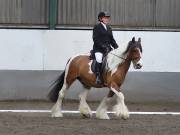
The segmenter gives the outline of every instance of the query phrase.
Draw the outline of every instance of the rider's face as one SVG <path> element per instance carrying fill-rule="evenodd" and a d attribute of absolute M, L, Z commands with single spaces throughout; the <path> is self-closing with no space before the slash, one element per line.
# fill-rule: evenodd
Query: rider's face
<path fill-rule="evenodd" d="M 101 19 L 104 24 L 109 24 L 110 22 L 110 17 L 104 17 Z"/>

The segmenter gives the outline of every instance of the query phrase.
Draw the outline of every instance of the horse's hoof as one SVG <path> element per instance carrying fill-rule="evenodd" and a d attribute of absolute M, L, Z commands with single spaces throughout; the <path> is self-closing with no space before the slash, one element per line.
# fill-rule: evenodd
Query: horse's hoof
<path fill-rule="evenodd" d="M 101 115 L 103 114 L 99 115 L 101 114 L 99 114 L 96 114 L 96 118 L 100 119 L 109 120 L 111 118 L 106 114 Z"/>
<path fill-rule="evenodd" d="M 123 120 L 127 120 L 129 117 L 129 113 L 127 112 L 119 112 L 115 114 L 116 116 L 123 119 Z"/>
<path fill-rule="evenodd" d="M 80 115 L 84 118 L 91 118 L 92 116 L 92 114 L 82 114 Z"/>
<path fill-rule="evenodd" d="M 90 108 L 88 107 L 83 107 L 85 108 L 81 107 L 79 108 L 80 114 L 83 116 L 81 117 L 87 118 L 91 118 L 92 117 L 92 113 Z"/>
<path fill-rule="evenodd" d="M 63 114 L 61 113 L 52 113 L 52 115 L 50 116 L 55 117 L 63 117 Z"/>
<path fill-rule="evenodd" d="M 127 112 L 119 112 L 117 113 L 116 111 L 115 115 L 119 118 L 123 118 L 121 119 L 127 120 L 129 117 L 129 113 Z"/>
<path fill-rule="evenodd" d="M 108 117 L 97 117 L 96 115 L 96 118 L 104 120 L 110 120 L 110 118 Z"/>
<path fill-rule="evenodd" d="M 116 116 L 125 120 L 129 118 L 129 112 L 126 106 L 122 107 L 118 105 L 115 105 L 113 109 L 115 112 L 115 114 Z"/>
<path fill-rule="evenodd" d="M 127 113 L 128 114 L 124 114 L 120 116 L 123 120 L 127 120 L 129 118 L 129 114 Z"/>
<path fill-rule="evenodd" d="M 108 117 L 96 117 L 96 118 L 104 120 L 110 120 L 110 118 Z"/>
<path fill-rule="evenodd" d="M 86 111 L 84 110 L 83 112 L 81 109 L 80 113 L 83 118 L 91 118 L 92 116 L 92 112 L 90 110 Z"/>

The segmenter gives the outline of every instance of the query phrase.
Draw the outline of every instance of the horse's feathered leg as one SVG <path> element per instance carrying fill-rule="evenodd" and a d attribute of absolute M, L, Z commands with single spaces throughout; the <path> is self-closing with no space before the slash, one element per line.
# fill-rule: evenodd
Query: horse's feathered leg
<path fill-rule="evenodd" d="M 70 67 L 71 63 L 73 59 L 72 57 L 68 62 L 66 66 L 64 78 L 64 82 L 61 90 L 59 90 L 59 93 L 57 101 L 55 105 L 53 106 L 52 111 L 52 117 L 63 117 L 63 115 L 61 111 L 62 109 L 62 102 L 65 95 L 65 93 L 73 82 L 75 81 L 77 77 L 76 74 L 71 71 L 72 69 Z"/>
<path fill-rule="evenodd" d="M 110 119 L 107 113 L 108 105 L 109 101 L 110 103 L 111 97 L 106 97 L 108 96 L 104 97 L 97 109 L 96 112 L 96 117 L 100 119 Z"/>
<path fill-rule="evenodd" d="M 61 111 L 62 107 L 62 102 L 65 94 L 64 94 L 67 88 L 66 84 L 65 83 L 59 93 L 58 99 L 55 105 L 53 106 L 52 110 L 51 114 L 52 112 L 52 117 L 63 117 L 63 115 Z"/>
<path fill-rule="evenodd" d="M 115 111 L 115 115 L 118 117 L 125 119 L 128 119 L 129 117 L 129 112 L 127 107 L 124 102 L 124 96 L 122 92 L 118 91 L 117 87 L 115 86 L 116 87 L 111 87 L 111 89 L 117 96 L 117 103 L 114 107 L 113 110 Z"/>
<path fill-rule="evenodd" d="M 87 95 L 88 94 L 90 89 L 86 88 L 85 87 L 84 91 L 79 94 L 80 104 L 79 103 L 79 108 L 80 114 L 84 117 L 90 118 L 92 116 L 92 112 L 86 101 Z"/>
<path fill-rule="evenodd" d="M 100 119 L 110 119 L 107 113 L 108 106 L 114 94 L 115 93 L 110 90 L 107 96 L 103 98 L 103 99 L 98 107 L 96 111 L 96 117 Z"/>

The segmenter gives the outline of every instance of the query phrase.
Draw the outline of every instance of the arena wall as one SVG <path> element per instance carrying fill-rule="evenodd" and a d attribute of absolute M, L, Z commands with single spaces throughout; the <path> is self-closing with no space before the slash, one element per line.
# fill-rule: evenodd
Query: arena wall
<path fill-rule="evenodd" d="M 49 87 L 53 80 L 64 70 L 67 60 L 72 56 L 81 53 L 88 53 L 92 47 L 93 43 L 92 38 L 92 30 L 24 30 L 0 29 L 0 57 L 0 100 L 41 100 L 47 99 L 46 95 L 49 91 Z M 134 35 L 136 38 L 141 37 L 143 49 L 143 68 L 139 70 L 135 70 L 131 67 L 124 84 L 122 88 L 125 94 L 126 100 L 133 102 L 140 102 L 144 101 L 153 102 L 159 101 L 166 102 L 180 102 L 180 88 L 180 62 L 179 58 L 180 50 L 180 39 L 179 41 L 180 32 L 170 32 L 138 31 L 114 31 L 113 33 L 116 40 L 122 50 L 123 50 Z M 78 94 L 82 89 L 80 82 L 76 82 L 70 89 L 66 97 L 70 99 L 78 99 Z M 94 89 L 90 93 L 88 100 L 99 100 L 106 94 L 108 90 Z"/>

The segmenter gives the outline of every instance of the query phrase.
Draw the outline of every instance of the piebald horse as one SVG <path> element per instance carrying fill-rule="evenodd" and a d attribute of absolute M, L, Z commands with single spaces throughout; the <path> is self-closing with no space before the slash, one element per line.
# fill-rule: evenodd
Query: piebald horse
<path fill-rule="evenodd" d="M 124 80 L 130 66 L 132 62 L 135 69 L 139 69 L 143 66 L 140 62 L 142 51 L 141 41 L 140 37 L 136 42 L 134 36 L 133 38 L 128 44 L 126 50 L 122 53 L 119 48 L 116 49 L 110 52 L 107 56 L 107 61 L 106 72 L 103 73 L 104 84 L 96 84 L 96 78 L 95 74 L 91 71 L 91 68 L 92 60 L 90 60 L 89 55 L 85 55 L 85 54 L 75 56 L 69 59 L 69 60 L 64 71 L 56 81 L 55 80 L 54 86 L 51 91 L 50 90 L 48 97 L 49 95 L 50 100 L 56 102 L 56 103 L 52 108 L 52 117 L 63 117 L 63 115 L 61 111 L 62 109 L 62 102 L 65 95 L 65 93 L 73 82 L 77 79 L 81 82 L 84 87 L 84 91 L 79 94 L 80 103 L 79 106 L 79 110 L 82 115 L 87 117 L 91 117 L 92 116 L 92 112 L 86 101 L 86 99 L 87 95 L 90 90 L 91 87 L 101 88 L 103 87 L 107 87 L 110 89 L 108 95 L 105 97 L 103 99 L 98 107 L 96 111 L 96 117 L 100 119 L 110 119 L 107 113 L 108 105 L 114 94 L 117 96 L 116 99 L 117 103 L 113 108 L 114 111 L 116 116 L 124 119 L 128 119 L 129 117 L 129 112 L 127 107 L 124 102 L 124 96 L 120 88 Z"/>

